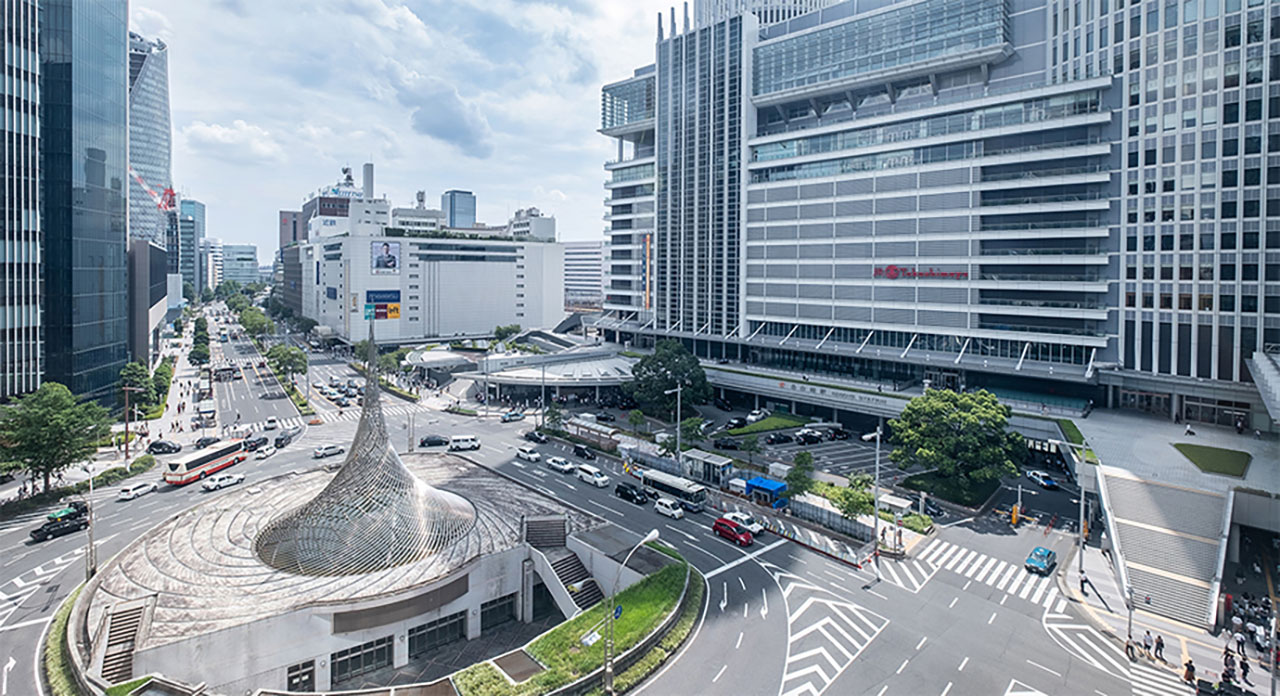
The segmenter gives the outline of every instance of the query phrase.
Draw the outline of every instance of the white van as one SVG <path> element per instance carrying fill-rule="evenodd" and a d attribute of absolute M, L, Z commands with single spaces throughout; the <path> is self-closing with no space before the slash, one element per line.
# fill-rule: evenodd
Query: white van
<path fill-rule="evenodd" d="M 610 478 L 597 468 L 590 465 L 583 464 L 578 466 L 577 471 L 577 478 L 581 481 L 590 484 L 599 488 L 603 488 L 609 486 Z"/>
<path fill-rule="evenodd" d="M 682 519 L 684 515 L 683 507 L 675 500 L 668 498 L 659 498 L 655 504 L 655 511 L 659 514 L 675 519 Z"/>
<path fill-rule="evenodd" d="M 472 435 L 457 435 L 451 437 L 448 448 L 449 451 L 456 451 L 475 450 L 480 448 L 480 443 L 476 437 Z"/>
<path fill-rule="evenodd" d="M 516 453 L 516 458 L 531 462 L 536 462 L 540 461 L 540 455 L 532 446 L 521 446 Z"/>

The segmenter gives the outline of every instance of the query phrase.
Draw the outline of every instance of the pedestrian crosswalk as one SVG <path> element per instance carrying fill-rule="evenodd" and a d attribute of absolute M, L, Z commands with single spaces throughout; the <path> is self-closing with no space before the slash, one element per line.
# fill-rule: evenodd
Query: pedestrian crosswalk
<path fill-rule="evenodd" d="M 937 566 L 915 559 L 908 559 L 900 561 L 881 557 L 879 565 L 882 579 L 917 594 L 924 585 L 937 573 Z"/>
<path fill-rule="evenodd" d="M 1140 660 L 1131 665 L 1131 680 L 1133 691 L 1133 696 L 1189 696 L 1196 693 L 1196 689 L 1183 681 L 1175 671 L 1164 667 L 1152 664 L 1147 664 Z"/>
<path fill-rule="evenodd" d="M 1108 674 L 1122 680 L 1127 680 L 1129 676 L 1128 660 L 1113 640 L 1104 636 L 1092 626 L 1068 614 L 1059 612 L 1046 612 L 1041 623 L 1049 635 L 1065 652 Z"/>
<path fill-rule="evenodd" d="M 358 407 L 343 409 L 340 413 L 336 411 L 319 411 L 313 416 L 302 417 L 298 416 L 280 419 L 276 422 L 280 428 L 294 428 L 318 419 L 326 423 L 349 422 L 358 422 L 362 410 Z M 384 406 L 383 410 L 384 416 L 397 416 L 406 417 L 411 414 L 420 414 L 424 411 L 419 407 L 408 403 L 404 405 Z M 266 421 L 231 424 L 236 429 L 247 429 L 253 431 L 262 431 L 265 427 Z"/>
<path fill-rule="evenodd" d="M 929 577 L 940 570 L 950 571 L 965 578 L 967 582 L 984 584 L 1008 595 L 1041 606 L 1050 611 L 1062 613 L 1068 601 L 1062 596 L 1052 575 L 1041 576 L 1030 573 L 1019 564 L 1012 563 L 939 539 L 934 539 L 915 557 L 918 569 L 929 571 Z M 890 568 L 891 564 L 883 564 L 882 568 Z"/>

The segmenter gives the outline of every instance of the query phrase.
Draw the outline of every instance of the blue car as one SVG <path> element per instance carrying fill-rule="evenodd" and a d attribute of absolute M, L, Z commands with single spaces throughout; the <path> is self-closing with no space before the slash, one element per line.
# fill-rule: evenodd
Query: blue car
<path fill-rule="evenodd" d="M 1039 470 L 1031 470 L 1026 472 L 1027 478 L 1036 483 L 1043 488 L 1047 490 L 1057 490 L 1059 486 L 1055 480 L 1046 472 Z"/>
<path fill-rule="evenodd" d="M 1043 547 L 1036 547 L 1027 558 L 1025 562 L 1025 568 L 1030 572 L 1046 576 L 1052 572 L 1056 565 L 1056 552 Z"/>
<path fill-rule="evenodd" d="M 523 420 L 525 416 L 522 412 L 512 411 L 502 415 L 501 420 L 504 423 Z"/>

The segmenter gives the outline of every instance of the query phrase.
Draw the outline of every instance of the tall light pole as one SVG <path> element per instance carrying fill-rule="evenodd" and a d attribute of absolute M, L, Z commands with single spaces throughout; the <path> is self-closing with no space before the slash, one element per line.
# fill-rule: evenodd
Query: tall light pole
<path fill-rule="evenodd" d="M 94 541 L 94 527 L 93 500 L 94 478 L 91 461 L 81 468 L 89 475 L 89 498 L 86 502 L 88 515 L 88 546 L 86 552 L 86 582 L 92 579 L 96 572 L 96 549 Z"/>
<path fill-rule="evenodd" d="M 1084 558 L 1087 536 L 1085 520 L 1085 494 L 1082 481 L 1077 470 L 1076 481 L 1079 492 L 1079 537 L 1078 541 L 1079 573 L 1084 574 Z M 1081 450 L 1081 461 L 1084 462 L 1084 446 L 1057 440 L 1048 441 L 1060 448 L 1064 447 Z"/>
<path fill-rule="evenodd" d="M 129 457 L 129 445 L 130 441 L 129 434 L 129 426 L 131 413 L 129 399 L 130 392 L 140 392 L 144 390 L 139 387 L 130 387 L 124 386 L 122 390 L 125 396 L 125 420 L 124 443 L 124 457 L 127 465 Z"/>
<path fill-rule="evenodd" d="M 539 405 L 539 421 L 538 430 L 542 430 L 545 424 L 545 411 L 547 407 L 546 400 L 546 366 L 544 361 L 541 366 L 541 393 Z"/>
<path fill-rule="evenodd" d="M 862 439 L 869 442 L 874 439 L 876 446 L 873 491 L 873 546 L 875 550 L 873 554 L 873 563 L 877 581 L 881 579 L 879 563 L 879 534 L 878 530 L 879 522 L 878 492 L 880 481 L 881 444 L 882 436 L 882 427 L 878 424 L 877 429 L 872 433 L 863 434 Z"/>
<path fill-rule="evenodd" d="M 645 537 L 632 548 L 626 556 L 613 583 L 609 598 L 605 644 L 604 687 L 606 696 L 615 696 L 613 681 L 614 676 L 613 667 L 614 625 L 615 616 L 619 613 L 620 606 L 615 605 L 618 584 L 622 571 L 635 551 L 645 544 L 655 541 L 659 538 L 659 532 L 655 527 Z"/>
<path fill-rule="evenodd" d="M 683 473 L 683 462 L 681 444 L 681 413 L 682 391 L 683 386 L 680 382 L 676 388 L 664 391 L 664 395 L 669 395 L 673 393 L 677 394 L 676 415 L 676 426 L 675 430 L 676 436 L 676 460 L 681 472 Z"/>

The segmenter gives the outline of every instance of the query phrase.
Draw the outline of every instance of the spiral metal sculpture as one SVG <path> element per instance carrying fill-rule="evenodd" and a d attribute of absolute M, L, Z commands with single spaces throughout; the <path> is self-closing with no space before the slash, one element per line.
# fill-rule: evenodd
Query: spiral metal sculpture
<path fill-rule="evenodd" d="M 405 466 L 390 444 L 381 405 L 371 321 L 364 406 L 354 440 L 344 463 L 333 480 L 314 499 L 270 521 L 255 538 L 254 552 L 262 562 L 279 570 L 307 576 L 340 576 L 367 573 L 412 563 L 441 552 L 470 532 L 476 523 L 476 511 L 471 502 L 459 495 L 430 486 L 413 475 Z"/>

